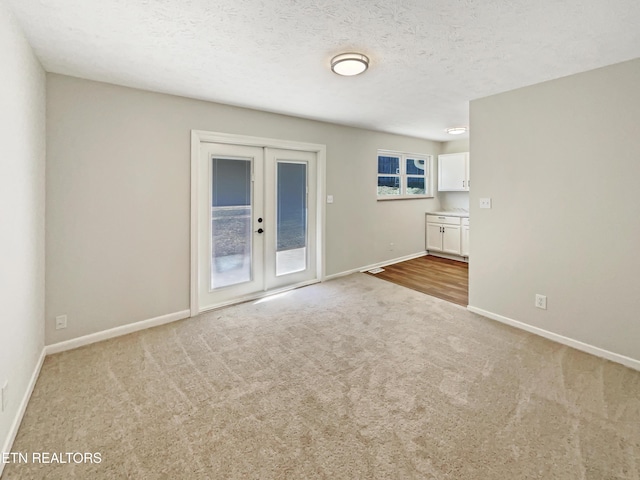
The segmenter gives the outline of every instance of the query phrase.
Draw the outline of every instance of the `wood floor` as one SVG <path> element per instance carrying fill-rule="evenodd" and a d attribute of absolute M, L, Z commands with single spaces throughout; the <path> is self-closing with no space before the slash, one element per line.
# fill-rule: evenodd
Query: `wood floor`
<path fill-rule="evenodd" d="M 468 263 L 428 255 L 422 257 L 383 267 L 385 272 L 370 275 L 430 295 L 464 306 L 468 306 Z"/>

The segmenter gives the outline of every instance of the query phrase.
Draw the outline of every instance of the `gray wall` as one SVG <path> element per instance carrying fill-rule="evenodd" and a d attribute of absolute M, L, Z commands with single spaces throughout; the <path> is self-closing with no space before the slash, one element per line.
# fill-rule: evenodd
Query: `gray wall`
<path fill-rule="evenodd" d="M 638 181 L 640 174 L 640 59 L 536 85 L 471 102 L 471 217 L 473 221 L 470 272 L 470 305 L 506 317 L 636 359 L 640 359 L 640 256 L 637 251 L 640 244 L 640 201 L 638 197 Z M 537 292 L 548 296 L 548 310 L 534 309 L 534 296 Z M 480 197 L 492 197 L 494 208 L 480 210 L 477 205 Z"/>
<path fill-rule="evenodd" d="M 379 262 L 424 251 L 424 212 L 439 208 L 437 198 L 376 202 L 376 152 L 380 148 L 438 155 L 440 143 L 307 120 L 115 86 L 53 74 L 47 74 L 47 185 L 46 344 L 53 343 L 189 308 L 190 130 L 195 129 L 323 144 L 327 146 L 326 187 L 336 202 L 326 206 L 326 273 L 330 275 Z M 55 315 L 69 314 L 67 330 L 54 330 Z"/>
<path fill-rule="evenodd" d="M 8 409 L 0 415 L 0 452 L 5 451 L 12 422 L 16 417 L 43 348 L 44 288 L 44 266 L 45 124 L 45 74 L 15 21 L 4 5 L 0 3 L 0 138 L 0 250 L 2 257 L 0 264 L 0 299 L 2 310 L 0 317 L 0 386 L 8 380 Z"/>
<path fill-rule="evenodd" d="M 442 143 L 442 150 L 443 151 L 439 152 L 443 154 L 469 152 L 469 138 L 462 139 L 453 140 Z"/>

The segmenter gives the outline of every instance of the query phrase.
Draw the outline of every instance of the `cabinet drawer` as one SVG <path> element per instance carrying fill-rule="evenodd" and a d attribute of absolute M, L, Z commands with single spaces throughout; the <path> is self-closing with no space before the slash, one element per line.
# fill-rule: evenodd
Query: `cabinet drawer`
<path fill-rule="evenodd" d="M 460 225 L 460 217 L 447 216 L 431 215 L 427 215 L 427 222 L 430 223 L 448 224 L 455 225 Z"/>
<path fill-rule="evenodd" d="M 469 226 L 469 219 L 467 216 L 466 218 L 462 218 L 462 225 L 465 226 Z"/>

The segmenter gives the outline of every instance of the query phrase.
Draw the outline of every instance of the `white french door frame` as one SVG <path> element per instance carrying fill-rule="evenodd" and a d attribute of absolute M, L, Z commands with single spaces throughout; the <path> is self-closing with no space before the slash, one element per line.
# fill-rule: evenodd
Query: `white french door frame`
<path fill-rule="evenodd" d="M 190 313 L 192 317 L 204 311 L 233 303 L 237 303 L 270 295 L 302 286 L 323 281 L 325 274 L 325 237 L 324 233 L 325 217 L 325 185 L 326 145 L 275 139 L 204 131 L 200 130 L 191 130 L 191 221 L 190 260 L 191 264 L 190 273 Z M 213 143 L 311 152 L 316 154 L 317 173 L 316 178 L 316 200 L 317 212 L 315 225 L 316 269 L 316 278 L 299 284 L 288 285 L 282 288 L 260 292 L 207 308 L 200 308 L 199 301 L 199 271 L 201 267 L 198 260 L 199 245 L 198 224 L 199 208 L 199 191 L 200 147 L 202 143 Z"/>

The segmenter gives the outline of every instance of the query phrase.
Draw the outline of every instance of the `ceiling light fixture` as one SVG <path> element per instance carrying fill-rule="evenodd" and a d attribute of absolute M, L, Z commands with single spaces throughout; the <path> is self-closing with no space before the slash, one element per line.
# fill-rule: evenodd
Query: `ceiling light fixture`
<path fill-rule="evenodd" d="M 448 134 L 455 135 L 459 135 L 467 132 L 467 127 L 455 127 L 451 128 L 447 128 L 446 131 Z"/>
<path fill-rule="evenodd" d="M 331 60 L 331 68 L 334 73 L 344 76 L 354 76 L 362 73 L 367 70 L 369 63 L 369 58 L 365 55 L 357 53 L 346 53 L 335 56 Z"/>

